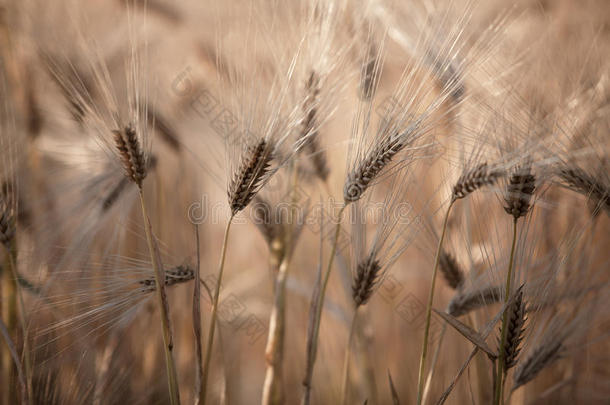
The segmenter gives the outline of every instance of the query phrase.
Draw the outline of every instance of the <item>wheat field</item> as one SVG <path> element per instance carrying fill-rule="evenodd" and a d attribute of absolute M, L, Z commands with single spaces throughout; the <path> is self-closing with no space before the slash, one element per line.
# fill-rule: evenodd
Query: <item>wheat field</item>
<path fill-rule="evenodd" d="M 3 0 L 0 11 L 0 404 L 265 404 L 605 404 L 610 402 L 610 251 L 610 3 L 606 0 L 232 0 L 133 0 L 79 1 Z"/>

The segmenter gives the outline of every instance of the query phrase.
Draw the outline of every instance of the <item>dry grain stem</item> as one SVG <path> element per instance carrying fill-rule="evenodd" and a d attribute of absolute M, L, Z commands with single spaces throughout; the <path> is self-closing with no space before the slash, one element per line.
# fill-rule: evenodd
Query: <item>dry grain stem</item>
<path fill-rule="evenodd" d="M 355 334 L 357 317 L 358 313 L 358 307 L 356 307 L 352 318 L 351 323 L 347 346 L 346 348 L 342 378 L 342 388 L 341 390 L 342 394 L 341 405 L 347 405 L 348 389 L 349 371 L 350 361 L 350 357 L 351 353 Z"/>
<path fill-rule="evenodd" d="M 340 232 L 343 215 L 347 205 L 344 204 L 339 211 L 338 218 L 335 230 L 334 238 L 330 254 L 328 265 L 322 281 L 319 295 L 317 300 L 315 309 L 316 311 L 313 323 L 313 332 L 311 342 L 310 341 L 311 347 L 308 353 L 308 358 L 306 371 L 306 375 L 303 382 L 304 388 L 301 404 L 304 405 L 308 405 L 309 403 L 313 372 L 317 353 L 317 344 L 318 338 L 325 293 L 330 276 L 337 246 L 338 239 Z"/>
<path fill-rule="evenodd" d="M 501 339 L 499 349 L 498 370 L 495 389 L 494 404 L 499 405 L 502 401 L 502 391 L 505 369 L 504 364 L 505 360 L 504 351 L 504 347 L 506 340 L 509 308 L 506 307 L 503 315 L 501 333 Z M 517 229 L 518 217 L 514 217 L 513 222 L 513 236 L 508 271 L 506 281 L 504 305 L 507 305 L 510 295 L 510 289 L 512 280 L 512 276 L 514 264 L 514 257 L 517 235 Z"/>
<path fill-rule="evenodd" d="M 452 199 L 447 209 L 443 223 L 443 226 L 436 253 L 432 277 L 432 281 L 426 311 L 426 318 L 424 334 L 424 338 L 420 362 L 418 380 L 417 404 L 420 405 L 422 404 L 424 385 L 424 378 L 425 364 L 428 348 L 428 343 L 430 327 L 436 277 L 439 265 L 442 246 L 445 237 L 448 220 L 452 207 L 456 199 Z"/>
<path fill-rule="evenodd" d="M 195 279 L 193 295 L 193 327 L 195 340 L 196 362 L 195 396 L 195 405 L 203 403 L 204 401 L 202 397 L 203 389 L 202 391 L 203 370 L 201 334 L 202 329 L 201 314 L 201 286 L 200 282 L 201 278 L 200 273 L 200 243 L 199 224 L 194 224 L 196 239 L 197 262 L 195 274 Z"/>
<path fill-rule="evenodd" d="M 148 246 L 155 275 L 157 298 L 160 311 L 162 325 L 164 348 L 170 398 L 171 405 L 180 405 L 180 400 L 176 369 L 173 357 L 173 339 L 169 315 L 169 305 L 165 290 L 165 273 L 161 263 L 157 246 L 153 235 L 152 226 L 147 212 L 142 189 L 139 187 L 139 193 L 143 218 Z"/>
<path fill-rule="evenodd" d="M 205 404 L 207 389 L 207 384 L 209 373 L 209 368 L 211 359 L 216 322 L 218 305 L 221 285 L 225 262 L 228 238 L 230 229 L 234 215 L 231 215 L 227 223 L 224 234 L 218 273 L 216 283 L 215 294 L 213 298 L 212 311 L 207 342 L 206 343 L 206 347 L 201 389 L 200 398 L 203 398 L 201 405 Z"/>

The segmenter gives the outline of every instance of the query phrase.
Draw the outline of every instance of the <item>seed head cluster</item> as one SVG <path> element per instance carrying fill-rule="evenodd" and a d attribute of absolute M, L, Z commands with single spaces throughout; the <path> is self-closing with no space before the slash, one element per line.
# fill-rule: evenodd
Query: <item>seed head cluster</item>
<path fill-rule="evenodd" d="M 147 174 L 147 169 L 143 151 L 137 136 L 135 128 L 131 125 L 127 125 L 123 130 L 117 130 L 113 131 L 115 143 L 117 149 L 126 175 L 129 179 L 141 187 L 143 181 Z"/>

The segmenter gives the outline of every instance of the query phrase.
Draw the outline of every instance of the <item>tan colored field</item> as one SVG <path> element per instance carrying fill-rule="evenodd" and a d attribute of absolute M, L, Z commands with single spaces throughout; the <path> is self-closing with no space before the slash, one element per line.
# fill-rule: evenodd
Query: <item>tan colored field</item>
<path fill-rule="evenodd" d="M 188 0 L 52 1 L 0 1 L 0 315 L 0 404 L 440 404 L 604 404 L 610 402 L 610 284 L 610 159 L 610 2 L 562 0 L 420 0 L 198 1 Z"/>

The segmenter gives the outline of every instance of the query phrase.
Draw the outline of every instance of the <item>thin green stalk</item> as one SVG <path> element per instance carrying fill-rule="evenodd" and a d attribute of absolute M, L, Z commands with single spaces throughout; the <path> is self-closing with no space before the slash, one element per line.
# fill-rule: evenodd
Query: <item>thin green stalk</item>
<path fill-rule="evenodd" d="M 342 395 L 341 404 L 346 405 L 347 403 L 348 386 L 349 368 L 351 350 L 353 343 L 356 327 L 356 323 L 358 311 L 358 308 L 356 308 L 352 317 L 349 335 L 348 342 L 345 353 L 344 365 L 342 377 Z"/>
<path fill-rule="evenodd" d="M 218 272 L 212 306 L 212 311 L 207 342 L 206 343 L 206 348 L 203 372 L 201 392 L 200 397 L 203 398 L 201 405 L 205 404 L 207 389 L 207 384 L 209 372 L 209 367 L 211 359 L 216 323 L 219 298 L 222 279 L 223 274 L 229 233 L 233 218 L 233 214 L 228 221 L 225 229 Z"/>
<path fill-rule="evenodd" d="M 425 325 L 423 346 L 420 361 L 418 384 L 417 404 L 421 405 L 423 397 L 425 364 L 428 350 L 428 343 L 434 294 L 437 273 L 440 259 L 440 255 L 443 243 L 445 237 L 448 220 L 452 207 L 455 201 L 456 200 L 452 199 L 447 209 L 443 223 L 443 226 L 436 253 L 432 277 L 432 281 L 426 311 L 426 320 Z"/>
<path fill-rule="evenodd" d="M 201 330 L 202 330 L 201 313 L 201 290 L 200 259 L 200 243 L 199 226 L 196 222 L 194 225 L 196 238 L 197 263 L 194 283 L 193 300 L 193 327 L 195 340 L 196 364 L 195 393 L 195 405 L 203 403 L 202 392 L 203 366 L 202 355 Z"/>
<path fill-rule="evenodd" d="M 316 305 L 316 313 L 315 313 L 311 347 L 308 355 L 309 359 L 305 378 L 303 384 L 305 388 L 302 399 L 302 404 L 307 405 L 309 402 L 311 386 L 311 382 L 313 374 L 313 370 L 317 353 L 317 344 L 325 293 L 330 276 L 335 255 L 344 211 L 347 206 L 344 204 L 341 208 L 338 215 L 338 219 L 335 230 L 334 237 L 330 254 L 329 262 L 320 287 L 320 291 Z"/>
<path fill-rule="evenodd" d="M 502 389 L 504 382 L 504 375 L 505 371 L 504 362 L 505 362 L 504 355 L 504 346 L 506 341 L 508 318 L 508 307 L 504 310 L 501 331 L 501 339 L 499 349 L 498 369 L 495 389 L 494 404 L 499 405 L 502 401 Z M 514 257 L 517 235 L 517 225 L 518 219 L 514 217 L 513 224 L 513 236 L 506 282 L 504 304 L 506 305 L 510 297 L 510 289 L 512 280 L 512 276 L 514 264 Z"/>
<path fill-rule="evenodd" d="M 447 328 L 447 322 L 443 323 L 443 324 L 439 338 L 439 340 L 432 358 L 432 363 L 426 379 L 425 385 L 422 397 L 422 404 L 425 404 L 427 402 L 427 398 L 430 391 L 431 384 L 434 373 L 438 360 L 439 355 Z"/>
<path fill-rule="evenodd" d="M 155 276 L 156 290 L 156 294 L 161 317 L 166 365 L 170 398 L 171 405 L 180 405 L 180 400 L 176 369 L 173 357 L 173 339 L 170 322 L 169 313 L 169 305 L 165 291 L 165 274 L 153 234 L 152 227 L 147 212 L 142 189 L 139 187 L 139 193 L 144 224 L 147 242 Z"/>

